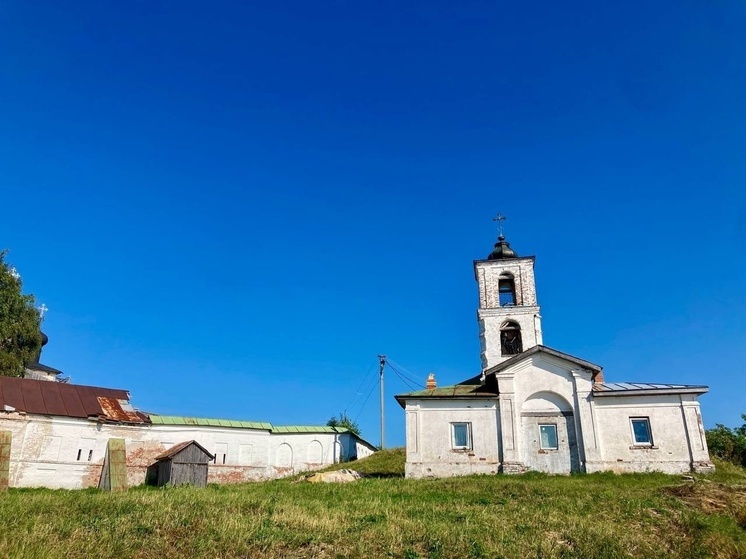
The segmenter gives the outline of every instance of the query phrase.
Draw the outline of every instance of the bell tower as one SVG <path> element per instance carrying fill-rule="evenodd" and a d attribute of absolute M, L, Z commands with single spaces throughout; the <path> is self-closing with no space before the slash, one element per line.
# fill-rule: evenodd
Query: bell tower
<path fill-rule="evenodd" d="M 505 217 L 500 214 L 495 218 L 499 225 L 498 241 L 486 260 L 474 260 L 474 270 L 479 292 L 479 305 L 477 314 L 479 323 L 482 367 L 484 371 L 532 347 L 542 344 L 541 319 L 537 302 L 534 275 L 534 256 L 520 257 L 510 246 L 503 235 L 502 226 Z"/>

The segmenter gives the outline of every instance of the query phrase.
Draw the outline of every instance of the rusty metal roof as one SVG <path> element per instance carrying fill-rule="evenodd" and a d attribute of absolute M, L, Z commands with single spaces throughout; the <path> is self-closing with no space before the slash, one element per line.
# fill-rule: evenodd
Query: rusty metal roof
<path fill-rule="evenodd" d="M 106 421 L 130 423 L 149 423 L 147 416 L 133 409 L 129 403 L 129 393 L 124 390 L 11 377 L 0 377 L 0 411 L 15 411 L 35 414 L 79 418 L 94 418 Z"/>

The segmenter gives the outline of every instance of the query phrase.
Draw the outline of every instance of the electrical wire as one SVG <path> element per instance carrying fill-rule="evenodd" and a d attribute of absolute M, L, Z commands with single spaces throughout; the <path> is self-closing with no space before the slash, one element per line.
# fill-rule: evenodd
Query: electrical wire
<path fill-rule="evenodd" d="M 354 394 L 349 404 L 345 409 L 345 411 L 353 409 L 356 405 L 362 394 L 364 394 L 365 390 L 361 391 L 366 381 L 370 382 L 371 379 L 375 380 L 375 376 L 371 376 L 371 372 L 373 372 L 373 365 L 370 365 L 367 371 L 362 377 L 360 382 L 355 390 Z"/>
<path fill-rule="evenodd" d="M 371 388 L 361 406 L 361 408 L 357 415 L 355 417 L 353 421 L 357 421 L 358 418 L 364 409 L 366 404 L 372 393 L 374 388 L 380 383 L 380 379 L 379 382 L 375 383 L 371 386 Z"/>
<path fill-rule="evenodd" d="M 419 382 L 409 377 L 401 372 L 388 361 L 387 363 L 392 370 L 403 380 L 406 379 L 406 381 L 415 385 L 420 388 L 424 388 L 425 386 Z"/>

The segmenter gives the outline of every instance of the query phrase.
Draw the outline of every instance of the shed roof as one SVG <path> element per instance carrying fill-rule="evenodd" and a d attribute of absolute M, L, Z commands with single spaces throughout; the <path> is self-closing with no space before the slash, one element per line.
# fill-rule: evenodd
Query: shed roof
<path fill-rule="evenodd" d="M 49 415 L 76 418 L 94 418 L 105 421 L 142 424 L 149 422 L 147 416 L 135 410 L 129 404 L 129 393 L 125 390 L 71 384 L 13 377 L 0 377 L 0 410 L 24 412 L 31 414 Z"/>
<path fill-rule="evenodd" d="M 155 460 L 158 461 L 170 459 L 177 455 L 180 452 L 191 445 L 195 445 L 205 453 L 211 461 L 216 457 L 212 454 L 204 448 L 204 447 L 194 440 L 190 440 L 175 445 L 165 451 L 161 454 L 155 457 Z"/>

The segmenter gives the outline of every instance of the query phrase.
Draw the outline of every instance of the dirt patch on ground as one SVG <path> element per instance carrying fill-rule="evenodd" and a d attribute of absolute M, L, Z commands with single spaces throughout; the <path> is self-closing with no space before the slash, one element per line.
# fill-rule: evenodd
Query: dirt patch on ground
<path fill-rule="evenodd" d="M 733 516 L 741 527 L 746 529 L 746 485 L 736 486 L 729 486 L 717 483 L 693 482 L 682 485 L 666 488 L 666 492 L 680 499 L 690 506 L 709 514 L 723 514 Z"/>

